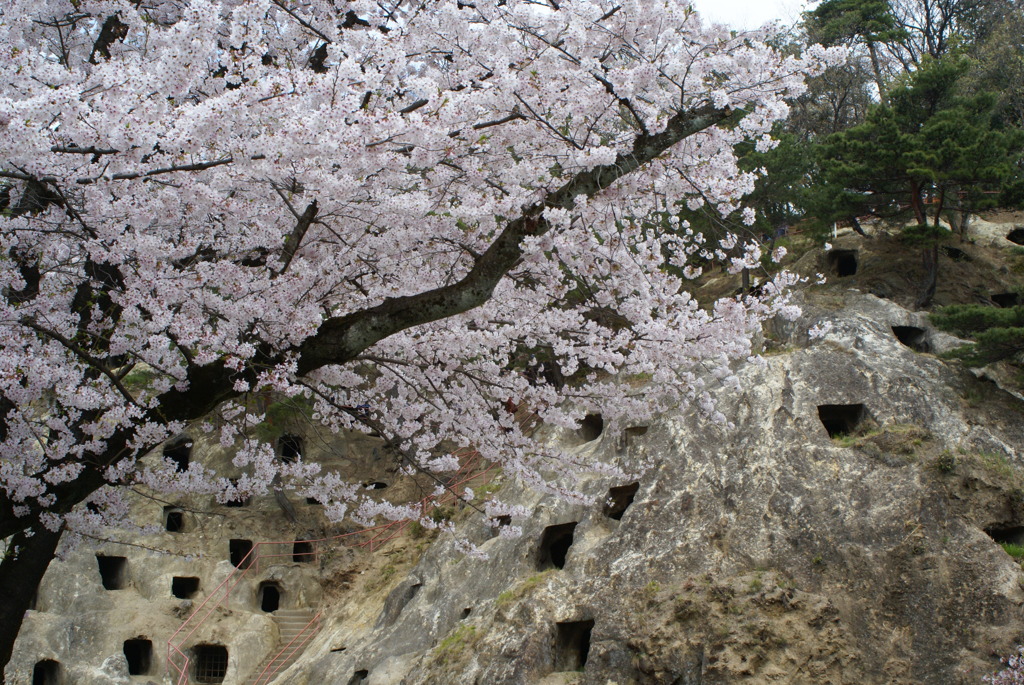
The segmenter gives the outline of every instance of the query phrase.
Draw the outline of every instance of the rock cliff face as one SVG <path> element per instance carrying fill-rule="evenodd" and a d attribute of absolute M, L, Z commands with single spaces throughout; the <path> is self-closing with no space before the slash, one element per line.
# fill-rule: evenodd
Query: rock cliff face
<path fill-rule="evenodd" d="M 450 683 L 719 683 L 746 682 L 860 683 L 975 683 L 996 664 L 990 655 L 1024 636 L 1022 569 L 995 541 L 1024 533 L 1018 476 L 1024 432 L 1018 400 L 898 341 L 892 327 L 924 327 L 920 318 L 871 295 L 828 293 L 829 312 L 811 297 L 802 320 L 779 332 L 784 351 L 744 370 L 744 392 L 721 394 L 722 408 L 736 426 L 724 429 L 691 416 L 667 416 L 643 430 L 602 436 L 578 450 L 627 463 L 644 456 L 654 462 L 619 521 L 605 514 L 608 489 L 629 484 L 594 479 L 586 485 L 599 503 L 574 507 L 507 486 L 502 495 L 530 505 L 535 513 L 519 540 L 497 538 L 484 543 L 488 561 L 463 558 L 444 539 L 431 545 L 409 579 L 420 587 L 411 597 L 406 583 L 392 592 L 387 620 L 361 630 L 343 624 L 331 629 L 286 682 Z M 544 530 L 575 522 L 563 568 L 552 568 Z M 823 318 L 835 322 L 830 339 L 806 345 L 807 325 Z M 950 345 L 948 337 L 931 333 L 932 349 Z"/>
<path fill-rule="evenodd" d="M 1007 391 L 933 355 L 959 343 L 931 329 L 923 316 L 840 283 L 804 291 L 802 319 L 766 331 L 766 357 L 741 369 L 742 391 L 718 391 L 719 406 L 734 424 L 719 427 L 691 414 L 665 415 L 655 422 L 583 441 L 579 436 L 551 433 L 550 439 L 571 442 L 580 455 L 616 462 L 636 471 L 636 479 L 621 482 L 595 477 L 582 484 L 595 503 L 574 506 L 498 478 L 491 487 L 533 511 L 519 539 L 496 538 L 471 509 L 455 513 L 459 532 L 489 554 L 484 560 L 461 555 L 455 540 L 413 528 L 373 553 L 340 545 L 326 548 L 312 565 L 286 558 L 251 575 L 233 601 L 188 642 L 226 645 L 231 653 L 223 682 L 242 684 L 276 642 L 276 626 L 261 602 L 261 583 L 278 582 L 282 608 L 311 607 L 324 610 L 324 627 L 278 684 L 389 684 L 680 683 L 978 683 L 1024 635 L 1024 572 L 997 542 L 1024 542 L 1024 403 Z M 324 532 L 315 507 L 299 504 L 293 525 L 268 497 L 249 509 L 218 510 L 218 516 L 190 518 L 185 531 L 164 533 L 156 546 L 200 554 L 195 561 L 116 546 L 98 551 L 128 558 L 129 574 L 122 590 L 103 590 L 95 550 L 81 550 L 49 572 L 7 672 L 11 683 L 30 683 L 33 666 L 46 658 L 60 663 L 62 683 L 166 683 L 164 643 L 185 616 L 231 569 L 227 539 L 280 539 Z M 317 458 L 343 460 L 365 478 L 391 481 L 371 440 L 320 446 Z M 151 639 L 154 651 L 145 673 L 131 675 L 124 640 Z M 173 577 L 201 578 L 194 600 L 172 597 Z M 165 504 L 143 499 L 138 506 L 141 518 L 159 522 Z M 825 340 L 809 341 L 808 328 L 826 320 L 833 328 Z M 807 269 L 828 268 L 827 257 L 818 253 Z"/>

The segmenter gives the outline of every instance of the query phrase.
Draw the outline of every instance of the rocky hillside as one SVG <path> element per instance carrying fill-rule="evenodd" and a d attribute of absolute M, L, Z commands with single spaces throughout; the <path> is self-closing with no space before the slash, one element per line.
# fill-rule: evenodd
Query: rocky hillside
<path fill-rule="evenodd" d="M 802 318 L 766 331 L 764 362 L 743 367 L 741 392 L 718 391 L 720 407 L 734 424 L 723 428 L 684 412 L 613 435 L 595 424 L 585 436 L 550 432 L 583 455 L 637 469 L 637 479 L 620 482 L 595 477 L 582 485 L 595 503 L 577 506 L 535 493 L 499 476 L 487 487 L 533 511 L 520 538 L 494 537 L 473 510 L 453 511 L 460 534 L 480 545 L 488 559 L 465 557 L 454 539 L 412 526 L 374 551 L 340 544 L 324 548 L 314 561 L 287 557 L 248 576 L 234 601 L 198 630 L 188 644 L 225 644 L 229 655 L 222 682 L 244 684 L 280 635 L 264 602 L 267 582 L 278 583 L 282 607 L 321 610 L 323 626 L 277 684 L 396 684 L 673 683 L 979 683 L 1024 636 L 1024 570 L 1000 543 L 1024 543 L 1024 403 L 1004 373 L 975 374 L 937 356 L 961 342 L 931 328 L 925 315 L 904 308 L 913 297 L 913 254 L 894 251 L 894 241 L 879 234 L 870 240 L 841 235 L 830 254 L 818 249 L 794 257 L 802 273 L 832 272 L 830 283 L 802 291 Z M 196 560 L 118 546 L 131 569 L 120 590 L 104 590 L 94 550 L 81 550 L 51 569 L 7 673 L 11 683 L 29 683 L 39 660 L 58 661 L 64 683 L 140 683 L 167 681 L 162 642 L 231 569 L 228 539 L 290 539 L 328 532 L 314 507 L 298 503 L 293 524 L 269 497 L 266 502 L 187 517 L 186 531 L 165 531 L 154 546 L 199 554 Z M 1007 238 L 1013 224 L 979 222 L 974 244 L 951 244 L 944 253 L 938 302 L 981 301 L 1019 289 L 1021 257 Z M 413 495 L 413 486 L 381 470 L 373 440 L 315 444 L 321 458 L 343 461 L 396 497 Z M 149 639 L 155 646 L 144 673 L 124 655 L 126 639 Z M 185 575 L 201 579 L 193 598 L 172 597 L 166 588 Z M 144 499 L 139 515 L 151 522 L 166 514 L 162 504 Z M 825 321 L 833 326 L 826 339 L 811 341 L 806 331 Z M 708 289 L 735 288 L 724 279 Z"/>

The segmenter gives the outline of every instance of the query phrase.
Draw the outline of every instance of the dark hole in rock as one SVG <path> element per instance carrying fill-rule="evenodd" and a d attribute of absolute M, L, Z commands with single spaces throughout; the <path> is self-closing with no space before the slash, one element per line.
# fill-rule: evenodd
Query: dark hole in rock
<path fill-rule="evenodd" d="M 263 582 L 259 587 L 259 598 L 261 611 L 266 612 L 275 612 L 280 606 L 281 593 L 280 588 L 276 583 L 268 582 Z"/>
<path fill-rule="evenodd" d="M 992 295 L 990 299 L 999 307 L 1007 308 L 1017 306 L 1020 304 L 1020 296 L 1016 293 L 1001 293 Z"/>
<path fill-rule="evenodd" d="M 163 449 L 163 454 L 164 458 L 168 459 L 175 465 L 175 469 L 179 472 L 183 472 L 187 470 L 189 465 L 193 441 L 187 436 L 182 436 L 165 445 Z"/>
<path fill-rule="evenodd" d="M 604 426 L 603 417 L 599 414 L 587 414 L 582 421 L 580 427 L 577 431 L 577 435 L 586 442 L 594 441 L 601 436 Z"/>
<path fill-rule="evenodd" d="M 634 438 L 644 436 L 648 432 L 649 428 L 648 426 L 633 426 L 625 429 L 625 433 L 628 438 Z"/>
<path fill-rule="evenodd" d="M 928 352 L 931 348 L 926 336 L 926 331 L 922 328 L 911 326 L 892 326 L 891 328 L 893 333 L 900 343 L 918 352 Z"/>
<path fill-rule="evenodd" d="M 613 487 L 609 490 L 605 503 L 603 511 L 604 515 L 615 520 L 621 520 L 624 513 L 632 503 L 639 488 L 639 483 L 637 482 L 628 485 Z"/>
<path fill-rule="evenodd" d="M 820 420 L 831 438 L 852 433 L 866 417 L 866 412 L 863 404 L 851 404 L 849 405 L 818 405 L 818 411 Z"/>
<path fill-rule="evenodd" d="M 561 672 L 582 670 L 587 662 L 590 647 L 591 635 L 594 624 L 593 620 L 572 622 L 561 622 L 556 624 L 556 642 L 554 652 L 554 671 Z"/>
<path fill-rule="evenodd" d="M 320 502 L 316 499 L 311 497 L 307 497 L 306 500 L 306 504 L 309 505 L 320 505 Z"/>
<path fill-rule="evenodd" d="M 362 669 L 354 672 L 353 676 L 352 676 L 348 682 L 348 685 L 362 685 L 367 682 L 368 677 L 369 673 L 368 670 Z"/>
<path fill-rule="evenodd" d="M 364 484 L 365 489 L 377 490 L 384 489 L 388 487 L 387 483 L 380 481 L 372 481 Z"/>
<path fill-rule="evenodd" d="M 116 590 L 123 589 L 127 583 L 127 558 L 118 556 L 103 556 L 97 555 L 97 559 L 102 585 L 107 590 Z"/>
<path fill-rule="evenodd" d="M 62 671 L 60 663 L 50 659 L 46 659 L 36 663 L 33 669 L 33 674 L 32 685 L 62 685 Z"/>
<path fill-rule="evenodd" d="M 301 457 L 302 451 L 302 440 L 298 436 L 287 434 L 281 436 L 278 441 L 281 460 L 286 463 L 293 463 Z"/>
<path fill-rule="evenodd" d="M 346 651 L 347 647 L 343 646 L 339 646 L 341 647 L 335 647 L 330 649 L 330 652 L 335 653 L 342 652 Z"/>
<path fill-rule="evenodd" d="M 315 561 L 315 551 L 312 543 L 304 541 L 295 541 L 293 545 L 292 556 L 293 561 L 299 563 L 307 563 Z"/>
<path fill-rule="evenodd" d="M 1006 237 L 1009 241 L 1019 245 L 1024 245 L 1024 227 L 1017 226 L 1008 233 Z"/>
<path fill-rule="evenodd" d="M 849 250 L 838 249 L 828 252 L 828 268 L 830 272 L 839 277 L 846 277 L 856 275 L 858 267 L 858 259 L 856 250 Z"/>
<path fill-rule="evenodd" d="M 222 683 L 226 675 L 228 664 L 228 649 L 222 645 L 201 644 L 194 647 L 194 680 L 198 683 Z"/>
<path fill-rule="evenodd" d="M 123 652 L 127 660 L 129 675 L 142 675 L 149 674 L 151 670 L 153 648 L 151 640 L 142 638 L 125 640 L 123 644 Z"/>
<path fill-rule="evenodd" d="M 983 531 L 997 543 L 1002 544 L 1006 543 L 1018 545 L 1024 545 L 1024 526 L 991 526 Z"/>
<path fill-rule="evenodd" d="M 464 620 L 470 616 L 472 611 L 472 607 L 467 607 L 463 609 L 461 613 L 460 620 Z"/>
<path fill-rule="evenodd" d="M 943 253 L 953 261 L 958 262 L 969 262 L 973 259 L 964 251 L 956 247 L 945 245 L 947 246 L 942 246 Z"/>
<path fill-rule="evenodd" d="M 169 532 L 181 532 L 184 528 L 184 514 L 182 510 L 176 507 L 166 506 L 163 509 L 165 517 L 165 529 Z"/>
<path fill-rule="evenodd" d="M 253 541 L 246 539 L 229 539 L 229 558 L 231 562 L 235 567 L 244 569 L 249 567 L 253 561 L 255 555 L 251 553 L 253 549 Z"/>
<path fill-rule="evenodd" d="M 30 601 L 28 609 L 31 610 L 38 610 L 38 604 L 39 596 L 38 591 L 34 592 Z"/>
<path fill-rule="evenodd" d="M 499 529 L 511 525 L 512 519 L 511 515 L 502 515 L 491 518 L 491 536 L 496 538 L 499 534 Z"/>
<path fill-rule="evenodd" d="M 543 570 L 551 568 L 564 568 L 568 551 L 573 543 L 574 531 L 579 522 L 569 522 L 569 523 L 553 525 L 545 528 L 541 537 L 538 559 L 538 570 Z"/>
<path fill-rule="evenodd" d="M 233 508 L 239 508 L 248 506 L 250 502 L 250 498 L 244 496 L 238 493 L 234 498 L 225 501 L 225 506 Z M 238 483 L 237 479 L 230 479 L 230 483 L 237 488 Z"/>
<path fill-rule="evenodd" d="M 200 581 L 198 577 L 173 577 L 171 584 L 171 592 L 174 597 L 182 599 L 189 599 L 195 596 L 199 589 Z"/>

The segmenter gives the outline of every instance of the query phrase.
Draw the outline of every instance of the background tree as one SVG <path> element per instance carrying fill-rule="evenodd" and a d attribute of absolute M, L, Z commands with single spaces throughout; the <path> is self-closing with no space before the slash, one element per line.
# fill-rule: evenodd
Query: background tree
<path fill-rule="evenodd" d="M 941 308 L 929 317 L 936 326 L 959 336 L 973 338 L 976 342 L 953 351 L 953 355 L 964 360 L 970 366 L 981 366 L 1003 360 L 1019 361 L 1024 350 L 1024 307 L 1020 306 L 1005 308 L 977 305 L 954 305 Z"/>
<path fill-rule="evenodd" d="M 829 137 L 820 147 L 820 175 L 814 203 L 818 217 L 826 221 L 869 215 L 895 219 L 909 212 L 916 224 L 908 235 L 923 243 L 922 258 L 926 274 L 916 305 L 923 308 L 932 300 L 937 282 L 938 242 L 944 230 L 939 223 L 947 207 L 953 215 L 951 222 L 964 230 L 970 215 L 991 201 L 986 192 L 995 191 L 1014 178 L 1020 157 L 1021 131 L 1000 127 L 994 117 L 996 98 L 985 93 L 969 97 L 960 95 L 959 80 L 969 68 L 969 60 L 952 55 L 942 60 L 925 59 L 917 70 L 907 77 L 907 84 L 890 92 L 889 102 L 873 109 L 864 123 Z M 929 227 L 928 204 L 932 207 L 932 223 Z"/>
<path fill-rule="evenodd" d="M 884 75 L 883 58 L 880 54 L 879 43 L 892 43 L 907 38 L 906 30 L 898 25 L 887 0 L 826 0 L 806 14 L 804 22 L 809 41 L 826 45 L 845 45 L 852 46 L 863 45 L 867 50 L 878 93 L 884 98 L 887 79 Z"/>
<path fill-rule="evenodd" d="M 808 79 L 807 92 L 792 102 L 793 112 L 782 126 L 786 132 L 806 141 L 815 141 L 845 130 L 863 121 L 871 107 L 877 102 L 871 91 L 873 80 L 868 60 L 861 55 L 851 54 L 844 64 L 829 67 L 822 74 Z"/>
<path fill-rule="evenodd" d="M 588 466 L 573 456 L 531 441 L 503 408 L 508 401 L 531 406 L 550 424 L 575 427 L 587 412 L 601 412 L 612 427 L 690 401 L 721 421 L 693 372 L 710 366 L 729 383 L 729 364 L 750 354 L 750 337 L 766 316 L 795 313 L 782 294 L 791 277 L 782 274 L 761 298 L 735 298 L 701 310 L 667 267 L 681 267 L 703 247 L 695 236 L 649 230 L 645 217 L 669 215 L 694 196 L 726 209 L 750 187 L 732 149 L 743 141 L 765 138 L 804 78 L 841 57 L 814 47 L 807 59 L 781 55 L 755 38 L 705 28 L 687 3 L 552 1 L 547 8 L 513 0 L 436 4 L 267 0 L 135 3 L 104 0 L 4 0 L 0 5 L 0 170 L 7 207 L 0 221 L 0 537 L 7 542 L 0 568 L 0 663 L 6 662 L 33 590 L 63 539 L 119 523 L 122 487 L 213 493 L 223 501 L 266 492 L 275 483 L 322 502 L 332 520 L 417 517 L 415 508 L 376 503 L 343 477 L 304 462 L 280 463 L 270 446 L 242 427 L 261 420 L 248 394 L 303 395 L 327 427 L 377 429 L 397 446 L 405 470 L 444 473 L 458 467 L 446 446 L 469 444 L 510 474 L 552 493 L 581 498 L 566 477 Z M 146 453 L 187 426 L 214 432 L 247 472 L 237 485 L 193 462 L 185 473 Z M 550 361 L 587 384 L 553 383 L 523 371 L 522 350 L 550 349 Z M 616 380 L 616 374 L 644 374 L 653 380 L 645 395 Z M 590 316 L 595 307 L 615 309 L 615 326 Z M 564 297 L 583 280 L 591 287 L 576 301 Z M 759 260 L 756 248 L 734 263 L 736 270 Z M 488 514 L 515 513 L 492 500 Z M 215 410 L 224 420 L 218 428 L 205 419 Z"/>

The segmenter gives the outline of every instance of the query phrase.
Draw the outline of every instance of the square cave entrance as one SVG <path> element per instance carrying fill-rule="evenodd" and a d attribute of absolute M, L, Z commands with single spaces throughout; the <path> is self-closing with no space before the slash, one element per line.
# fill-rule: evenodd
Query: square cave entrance
<path fill-rule="evenodd" d="M 146 675 L 151 673 L 153 657 L 153 648 L 152 641 L 148 639 L 140 637 L 123 641 L 123 652 L 127 661 L 129 675 Z"/>
<path fill-rule="evenodd" d="M 579 671 L 583 669 L 587 661 L 589 654 L 592 630 L 594 626 L 594 619 L 571 622 L 560 622 L 556 624 L 555 642 L 553 652 L 553 671 L 558 672 L 564 672 Z"/>
<path fill-rule="evenodd" d="M 229 558 L 232 564 L 237 568 L 245 569 L 251 565 L 255 558 L 255 554 L 251 554 L 254 546 L 252 540 L 242 539 L 229 539 Z"/>
<path fill-rule="evenodd" d="M 901 344 L 917 352 L 930 352 L 931 348 L 927 338 L 927 332 L 923 328 L 912 326 L 902 326 L 892 325 L 891 329 L 894 335 Z"/>
<path fill-rule="evenodd" d="M 55 660 L 49 659 L 45 659 L 36 663 L 33 669 L 32 685 L 63 685 L 63 676 L 61 664 Z"/>
<path fill-rule="evenodd" d="M 856 274 L 858 269 L 858 255 L 856 250 L 844 249 L 834 249 L 829 252 L 827 259 L 828 271 L 832 274 L 839 277 L 848 277 Z"/>
<path fill-rule="evenodd" d="M 228 650 L 224 645 L 202 644 L 193 648 L 194 666 L 193 678 L 196 683 L 210 684 L 223 683 L 227 672 L 228 664 Z"/>
<path fill-rule="evenodd" d="M 200 586 L 200 579 L 197 577 L 178 577 L 176 576 L 172 578 L 171 587 L 171 592 L 174 597 L 181 599 L 190 599 L 194 597 L 198 591 Z"/>
<path fill-rule="evenodd" d="M 543 570 L 553 568 L 562 569 L 565 565 L 568 551 L 574 540 L 574 531 L 578 524 L 576 521 L 567 523 L 548 526 L 543 531 L 538 552 L 537 570 Z"/>
<path fill-rule="evenodd" d="M 106 556 L 98 555 L 96 557 L 101 578 L 102 586 L 107 590 L 119 590 L 125 588 L 127 584 L 127 558 L 118 556 Z"/>
<path fill-rule="evenodd" d="M 829 404 L 817 406 L 819 417 L 830 438 L 834 438 L 853 433 L 868 416 L 864 404 Z"/>
<path fill-rule="evenodd" d="M 634 483 L 610 488 L 604 504 L 603 511 L 604 515 L 615 520 L 621 520 L 623 515 L 632 503 L 639 488 L 639 481 Z"/>

